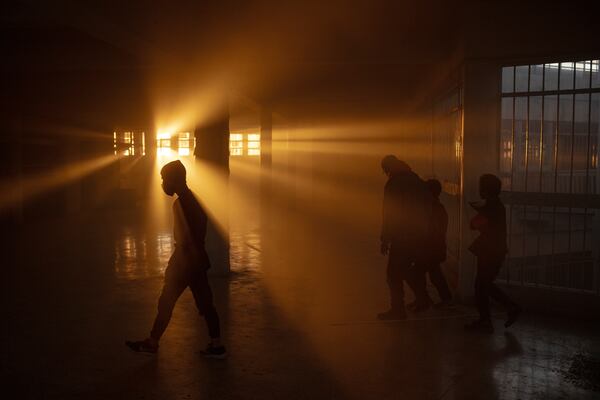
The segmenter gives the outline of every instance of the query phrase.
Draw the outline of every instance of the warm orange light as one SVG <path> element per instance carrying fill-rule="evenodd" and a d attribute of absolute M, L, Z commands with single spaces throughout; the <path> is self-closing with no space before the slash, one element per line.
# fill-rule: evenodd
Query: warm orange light
<path fill-rule="evenodd" d="M 13 206 L 24 200 L 32 198 L 42 193 L 64 185 L 82 178 L 89 174 L 102 168 L 118 160 L 120 156 L 116 157 L 110 153 L 109 155 L 83 161 L 63 167 L 60 167 L 37 175 L 25 177 L 21 179 L 2 182 L 0 185 L 0 189 L 3 194 L 0 198 L 0 210 Z"/>

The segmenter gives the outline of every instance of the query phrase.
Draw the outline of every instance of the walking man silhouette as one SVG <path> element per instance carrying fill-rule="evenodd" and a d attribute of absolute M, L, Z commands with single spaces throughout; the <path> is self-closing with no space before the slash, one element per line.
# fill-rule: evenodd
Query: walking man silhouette
<path fill-rule="evenodd" d="M 191 289 L 199 314 L 204 317 L 211 340 L 203 353 L 208 358 L 226 358 L 226 350 L 220 340 L 220 324 L 219 317 L 213 303 L 213 295 L 207 277 L 207 271 L 210 267 L 210 261 L 205 249 L 205 239 L 208 219 L 205 212 L 187 185 L 186 180 L 186 171 L 183 164 L 178 160 L 167 164 L 161 169 L 162 185 L 163 191 L 169 196 L 178 195 L 173 205 L 175 249 L 166 267 L 164 285 L 158 303 L 158 311 L 149 337 L 140 341 L 127 341 L 125 345 L 137 352 L 156 353 L 159 347 L 159 342 L 169 323 L 175 305 L 179 297 L 187 287 Z"/>

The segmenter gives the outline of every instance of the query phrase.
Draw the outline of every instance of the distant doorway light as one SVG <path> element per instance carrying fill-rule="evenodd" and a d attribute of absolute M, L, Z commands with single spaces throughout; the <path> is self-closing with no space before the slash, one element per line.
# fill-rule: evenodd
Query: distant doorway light
<path fill-rule="evenodd" d="M 160 132 L 156 134 L 156 147 L 158 156 L 168 156 L 166 155 L 176 154 L 180 156 L 189 156 L 193 154 L 195 147 L 195 137 L 189 132 L 180 132 L 176 133 Z"/>

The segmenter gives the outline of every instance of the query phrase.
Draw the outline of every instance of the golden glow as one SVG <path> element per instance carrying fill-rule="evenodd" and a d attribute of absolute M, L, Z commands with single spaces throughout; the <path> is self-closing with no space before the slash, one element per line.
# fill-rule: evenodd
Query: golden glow
<path fill-rule="evenodd" d="M 189 156 L 193 153 L 195 146 L 195 139 L 189 131 L 176 133 L 164 130 L 157 132 L 156 139 L 157 156 L 166 157 L 171 155 L 172 153 L 181 156 Z"/>
<path fill-rule="evenodd" d="M 47 191 L 77 180 L 116 161 L 119 157 L 116 158 L 111 154 L 106 156 L 84 161 L 71 165 L 55 169 L 38 175 L 25 177 L 21 179 L 7 181 L 0 183 L 0 190 L 3 194 L 0 198 L 0 210 L 13 206 Z"/>

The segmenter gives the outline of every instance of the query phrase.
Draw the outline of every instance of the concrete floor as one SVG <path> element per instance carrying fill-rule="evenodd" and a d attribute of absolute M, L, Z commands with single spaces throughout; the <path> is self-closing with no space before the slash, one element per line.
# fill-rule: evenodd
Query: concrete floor
<path fill-rule="evenodd" d="M 164 266 L 172 248 L 169 231 L 153 231 L 134 222 L 104 220 L 100 222 L 77 223 L 73 229 L 61 224 L 25 229 L 6 242 L 2 302 L 2 392 L 10 398 L 29 399 L 381 399 L 600 399 L 600 395 L 568 373 L 577 353 L 600 357 L 599 324 L 527 315 L 508 333 L 501 329 L 502 315 L 498 314 L 496 333 L 490 336 L 464 333 L 462 326 L 475 311 L 467 306 L 445 311 L 432 311 L 403 322 L 378 323 L 373 316 L 387 307 L 383 261 L 369 237 L 348 248 L 346 254 L 326 249 L 338 248 L 336 244 L 324 245 L 324 250 L 307 252 L 305 247 L 275 243 L 268 248 L 256 227 L 232 232 L 232 277 L 211 278 L 230 356 L 226 361 L 202 359 L 197 352 L 207 343 L 204 325 L 197 315 L 189 291 L 182 296 L 157 356 L 134 354 L 123 345 L 125 339 L 143 338 L 151 326 Z"/>

